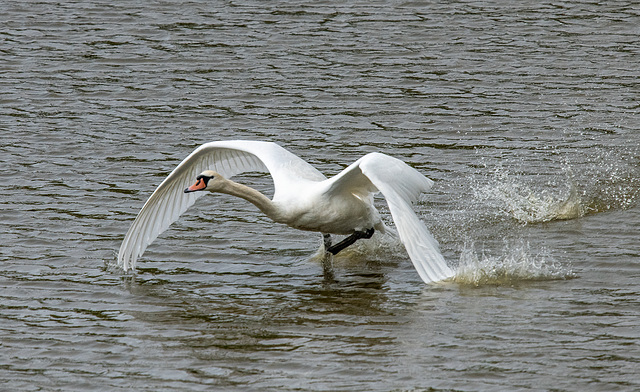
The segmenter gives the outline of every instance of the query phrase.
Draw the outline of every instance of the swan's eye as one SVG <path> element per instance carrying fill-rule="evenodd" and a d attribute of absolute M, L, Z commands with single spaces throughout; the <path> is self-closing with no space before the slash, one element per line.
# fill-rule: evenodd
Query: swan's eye
<path fill-rule="evenodd" d="M 197 182 L 198 181 L 203 180 L 205 184 L 209 184 L 208 183 L 212 178 L 215 178 L 212 176 L 208 176 L 201 174 L 196 177 Z"/>

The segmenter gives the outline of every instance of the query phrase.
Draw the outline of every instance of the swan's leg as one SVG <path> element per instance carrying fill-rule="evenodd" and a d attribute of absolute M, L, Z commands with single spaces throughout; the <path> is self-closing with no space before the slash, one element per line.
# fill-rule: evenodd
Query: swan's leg
<path fill-rule="evenodd" d="M 322 259 L 323 273 L 324 279 L 327 281 L 333 281 L 334 279 L 333 258 L 333 254 L 329 253 L 330 252 L 325 252 Z"/>
<path fill-rule="evenodd" d="M 334 255 L 338 253 L 342 250 L 356 242 L 358 239 L 367 238 L 365 239 L 371 238 L 375 230 L 373 228 L 362 231 L 357 231 L 340 242 L 334 245 L 327 247 L 325 247 L 326 251 Z M 325 238 L 325 246 L 326 244 L 326 236 Z"/>
<path fill-rule="evenodd" d="M 331 235 L 327 233 L 323 233 L 324 247 L 326 253 L 330 247 L 332 244 Z"/>
<path fill-rule="evenodd" d="M 323 275 L 326 281 L 331 282 L 329 281 L 334 281 L 333 258 L 333 254 L 328 251 L 331 247 L 332 243 L 331 235 L 327 233 L 323 233 L 323 237 L 325 253 L 324 253 L 322 261 L 323 271 Z"/>

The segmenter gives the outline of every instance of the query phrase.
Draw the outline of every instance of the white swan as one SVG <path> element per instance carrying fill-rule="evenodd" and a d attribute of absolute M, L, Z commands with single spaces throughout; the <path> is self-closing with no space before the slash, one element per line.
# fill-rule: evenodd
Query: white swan
<path fill-rule="evenodd" d="M 334 177 L 328 179 L 312 166 L 275 143 L 256 141 L 219 141 L 203 144 L 181 162 L 159 186 L 147 201 L 126 234 L 118 253 L 118 265 L 126 271 L 135 268 L 136 261 L 150 244 L 201 196 L 208 191 L 225 193 L 247 199 L 273 220 L 301 230 L 316 231 L 324 234 L 326 250 L 334 254 L 361 238 L 370 238 L 375 229 L 384 231 L 384 226 L 373 204 L 373 194 L 380 191 L 386 199 L 400 238 L 421 278 L 427 283 L 442 280 L 453 276 L 453 271 L 449 268 L 440 252 L 437 242 L 411 208 L 411 204 L 421 193 L 429 190 L 433 182 L 400 160 L 380 153 L 371 153 L 361 158 Z M 224 178 L 250 171 L 268 172 L 272 176 L 275 190 L 272 201 L 257 190 Z M 331 246 L 330 234 L 350 235 L 340 243 Z M 195 177 L 197 182 L 185 190 Z"/>

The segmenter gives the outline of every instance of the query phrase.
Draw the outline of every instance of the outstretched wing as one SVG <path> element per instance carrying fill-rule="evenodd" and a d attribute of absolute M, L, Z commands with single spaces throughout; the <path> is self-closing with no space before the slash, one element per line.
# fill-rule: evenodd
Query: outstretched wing
<path fill-rule="evenodd" d="M 434 182 L 400 160 L 380 153 L 370 153 L 357 161 L 328 181 L 330 185 L 327 192 L 332 193 L 349 192 L 362 197 L 371 192 L 379 191 L 386 199 L 400 238 L 406 249 L 412 262 L 423 281 L 427 283 L 445 279 L 454 275 L 453 270 L 449 268 L 440 252 L 438 243 L 424 224 L 413 211 L 411 203 L 416 201 L 420 194 L 429 190 Z"/>
<path fill-rule="evenodd" d="M 321 182 L 325 177 L 318 171 L 300 158 L 274 143 L 254 141 L 220 141 L 203 144 L 180 163 L 158 187 L 146 202 L 126 234 L 118 253 L 118 266 L 126 271 L 134 268 L 137 258 L 143 254 L 146 248 L 201 196 L 206 194 L 202 192 L 184 193 L 183 190 L 194 181 L 195 177 L 204 170 L 213 170 L 228 178 L 241 173 L 253 171 L 269 172 L 273 178 L 275 193 L 287 183 L 302 178 Z"/>

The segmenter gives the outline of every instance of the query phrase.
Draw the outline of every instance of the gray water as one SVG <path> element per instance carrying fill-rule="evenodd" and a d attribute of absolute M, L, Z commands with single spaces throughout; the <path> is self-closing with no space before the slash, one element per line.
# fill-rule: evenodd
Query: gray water
<path fill-rule="evenodd" d="M 497 390 L 620 391 L 640 389 L 640 241 L 640 132 L 640 7 L 634 2 L 330 2 L 163 1 L 67 2 L 6 1 L 0 3 L 0 373 L 1 389 L 16 391 L 198 391 L 221 390 L 276 391 L 493 391 Z M 401 247 L 388 238 L 373 238 L 334 260 L 335 279 L 325 279 L 317 255 L 322 237 L 271 223 L 246 202 L 223 196 L 205 197 L 147 249 L 134 276 L 122 274 L 113 267 L 121 240 L 143 203 L 164 177 L 200 143 L 226 139 L 275 140 L 331 176 L 367 152 L 380 151 L 404 160 L 437 183 L 416 207 L 458 274 L 452 282 L 424 286 Z M 240 178 L 265 189 L 271 186 L 268 177 L 251 175 Z M 388 220 L 383 198 L 378 204 Z"/>

